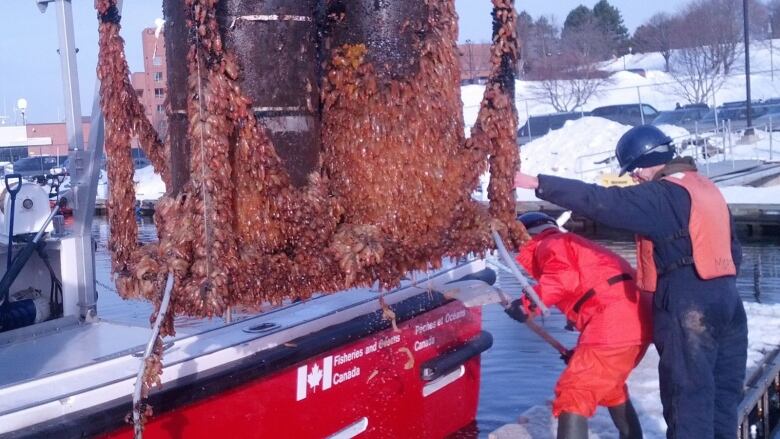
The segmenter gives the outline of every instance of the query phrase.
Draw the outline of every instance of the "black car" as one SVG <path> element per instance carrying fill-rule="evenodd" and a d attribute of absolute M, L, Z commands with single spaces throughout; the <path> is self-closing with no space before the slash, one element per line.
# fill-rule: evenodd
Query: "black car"
<path fill-rule="evenodd" d="M 150 161 L 140 148 L 131 148 L 131 153 L 133 160 L 135 169 L 140 169 L 150 165 L 151 163 Z"/>
<path fill-rule="evenodd" d="M 764 129 L 768 131 L 780 131 L 780 103 L 776 103 L 769 105 L 765 105 L 766 111 L 760 116 L 753 115 L 753 126 L 759 129 Z"/>
<path fill-rule="evenodd" d="M 658 116 L 659 112 L 653 107 L 647 104 L 637 104 L 626 104 L 605 106 L 594 109 L 591 113 L 592 116 L 602 117 L 625 125 L 636 126 L 650 123 Z"/>
<path fill-rule="evenodd" d="M 589 116 L 588 112 L 569 112 L 565 113 L 556 113 L 538 116 L 531 116 L 523 126 L 518 131 L 518 142 L 527 143 L 539 137 L 546 135 L 549 131 L 558 129 L 563 127 L 566 121 L 579 119 L 584 116 Z"/>
<path fill-rule="evenodd" d="M 34 180 L 41 182 L 45 182 L 46 176 L 50 174 L 53 168 L 63 167 L 68 157 L 66 156 L 33 156 L 20 159 L 14 162 L 12 168 L 12 173 L 19 174 L 25 179 Z"/>
<path fill-rule="evenodd" d="M 710 108 L 708 104 L 704 103 L 693 103 L 691 104 L 686 104 L 682 106 L 682 109 L 698 109 L 709 110 Z"/>
<path fill-rule="evenodd" d="M 732 130 L 738 130 L 746 128 L 747 124 L 747 107 L 738 105 L 734 102 L 727 105 L 721 106 L 712 110 L 702 117 L 700 126 L 704 127 L 709 130 L 718 129 L 722 129 L 725 122 Z M 751 116 L 754 121 L 768 113 L 770 109 L 774 109 L 775 105 L 764 105 L 758 104 L 751 107 Z"/>
<path fill-rule="evenodd" d="M 704 128 L 698 125 L 701 120 L 709 111 L 707 108 L 685 108 L 681 109 L 661 112 L 652 122 L 653 125 L 673 125 L 683 127 L 693 134 L 697 129 L 701 132 Z"/>

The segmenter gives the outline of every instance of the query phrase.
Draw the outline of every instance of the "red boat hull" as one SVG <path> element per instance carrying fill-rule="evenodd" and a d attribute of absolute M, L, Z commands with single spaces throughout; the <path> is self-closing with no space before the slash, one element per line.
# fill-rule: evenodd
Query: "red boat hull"
<path fill-rule="evenodd" d="M 262 376 L 195 402 L 186 403 L 154 416 L 147 422 L 144 433 L 146 438 L 204 438 L 225 437 L 248 438 L 322 438 L 341 432 L 342 437 L 416 438 L 438 438 L 447 436 L 472 422 L 476 416 L 480 378 L 479 355 L 472 356 L 437 382 L 423 380 L 421 366 L 442 357 L 481 335 L 481 313 L 479 309 L 468 309 L 458 302 L 451 302 L 398 325 L 398 329 L 387 329 L 312 357 L 275 373 Z M 131 428 L 123 428 L 103 437 L 109 438 L 132 437 Z"/>

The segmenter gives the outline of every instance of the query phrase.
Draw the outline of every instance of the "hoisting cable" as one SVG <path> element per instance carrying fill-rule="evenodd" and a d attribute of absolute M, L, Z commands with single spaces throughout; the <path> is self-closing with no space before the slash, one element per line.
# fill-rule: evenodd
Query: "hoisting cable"
<path fill-rule="evenodd" d="M 142 389 L 144 385 L 144 378 L 146 371 L 148 361 L 158 340 L 161 325 L 165 319 L 168 309 L 174 281 L 174 275 L 169 272 L 167 278 L 162 300 L 155 322 L 152 329 L 152 333 L 144 351 L 140 367 L 137 374 L 133 396 L 133 408 L 132 412 L 134 428 L 134 439 L 142 439 L 143 435 L 143 424 L 141 416 L 141 409 Z"/>

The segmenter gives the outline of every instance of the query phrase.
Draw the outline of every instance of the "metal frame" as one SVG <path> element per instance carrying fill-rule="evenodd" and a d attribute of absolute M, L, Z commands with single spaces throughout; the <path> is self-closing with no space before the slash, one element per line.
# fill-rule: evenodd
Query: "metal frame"
<path fill-rule="evenodd" d="M 91 235 L 101 158 L 103 157 L 104 123 L 99 95 L 100 81 L 96 80 L 89 139 L 85 148 L 82 131 L 82 122 L 72 8 L 71 0 L 36 0 L 40 11 L 44 13 L 49 3 L 55 3 L 57 18 L 58 32 L 65 104 L 65 116 L 68 139 L 72 197 L 70 197 L 74 213 L 74 222 L 70 235 L 63 239 L 62 252 L 73 254 L 71 262 L 75 272 L 67 275 L 73 276 L 65 287 L 77 290 L 79 318 L 83 321 L 94 321 L 97 316 L 93 241 Z M 121 13 L 122 1 L 118 0 L 116 5 Z"/>
<path fill-rule="evenodd" d="M 776 400 L 770 400 L 770 392 L 777 394 L 780 389 L 780 346 L 764 357 L 764 361 L 746 382 L 745 396 L 739 406 L 738 411 L 739 420 L 738 427 L 738 439 L 768 439 L 778 434 L 780 425 L 778 421 L 780 414 L 780 409 Z"/>

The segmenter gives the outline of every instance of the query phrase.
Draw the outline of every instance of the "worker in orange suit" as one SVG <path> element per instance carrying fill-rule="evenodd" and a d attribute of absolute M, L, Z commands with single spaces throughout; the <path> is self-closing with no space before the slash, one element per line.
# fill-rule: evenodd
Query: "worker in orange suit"
<path fill-rule="evenodd" d="M 558 439 L 584 439 L 588 437 L 587 419 L 593 416 L 598 405 L 607 407 L 622 439 L 637 439 L 642 437 L 641 424 L 629 398 L 626 381 L 630 373 L 642 359 L 652 338 L 652 313 L 650 296 L 640 292 L 636 285 L 634 271 L 628 262 L 613 252 L 576 234 L 562 231 L 552 217 L 540 212 L 528 212 L 519 218 L 533 238 L 520 250 L 517 260 L 538 282 L 534 289 L 546 306 L 556 306 L 568 319 L 568 328 L 580 331 L 579 340 L 556 386 L 552 412 L 558 419 Z M 512 317 L 522 322 L 534 309 L 528 300 L 524 298 L 514 301 L 506 312 Z"/>

